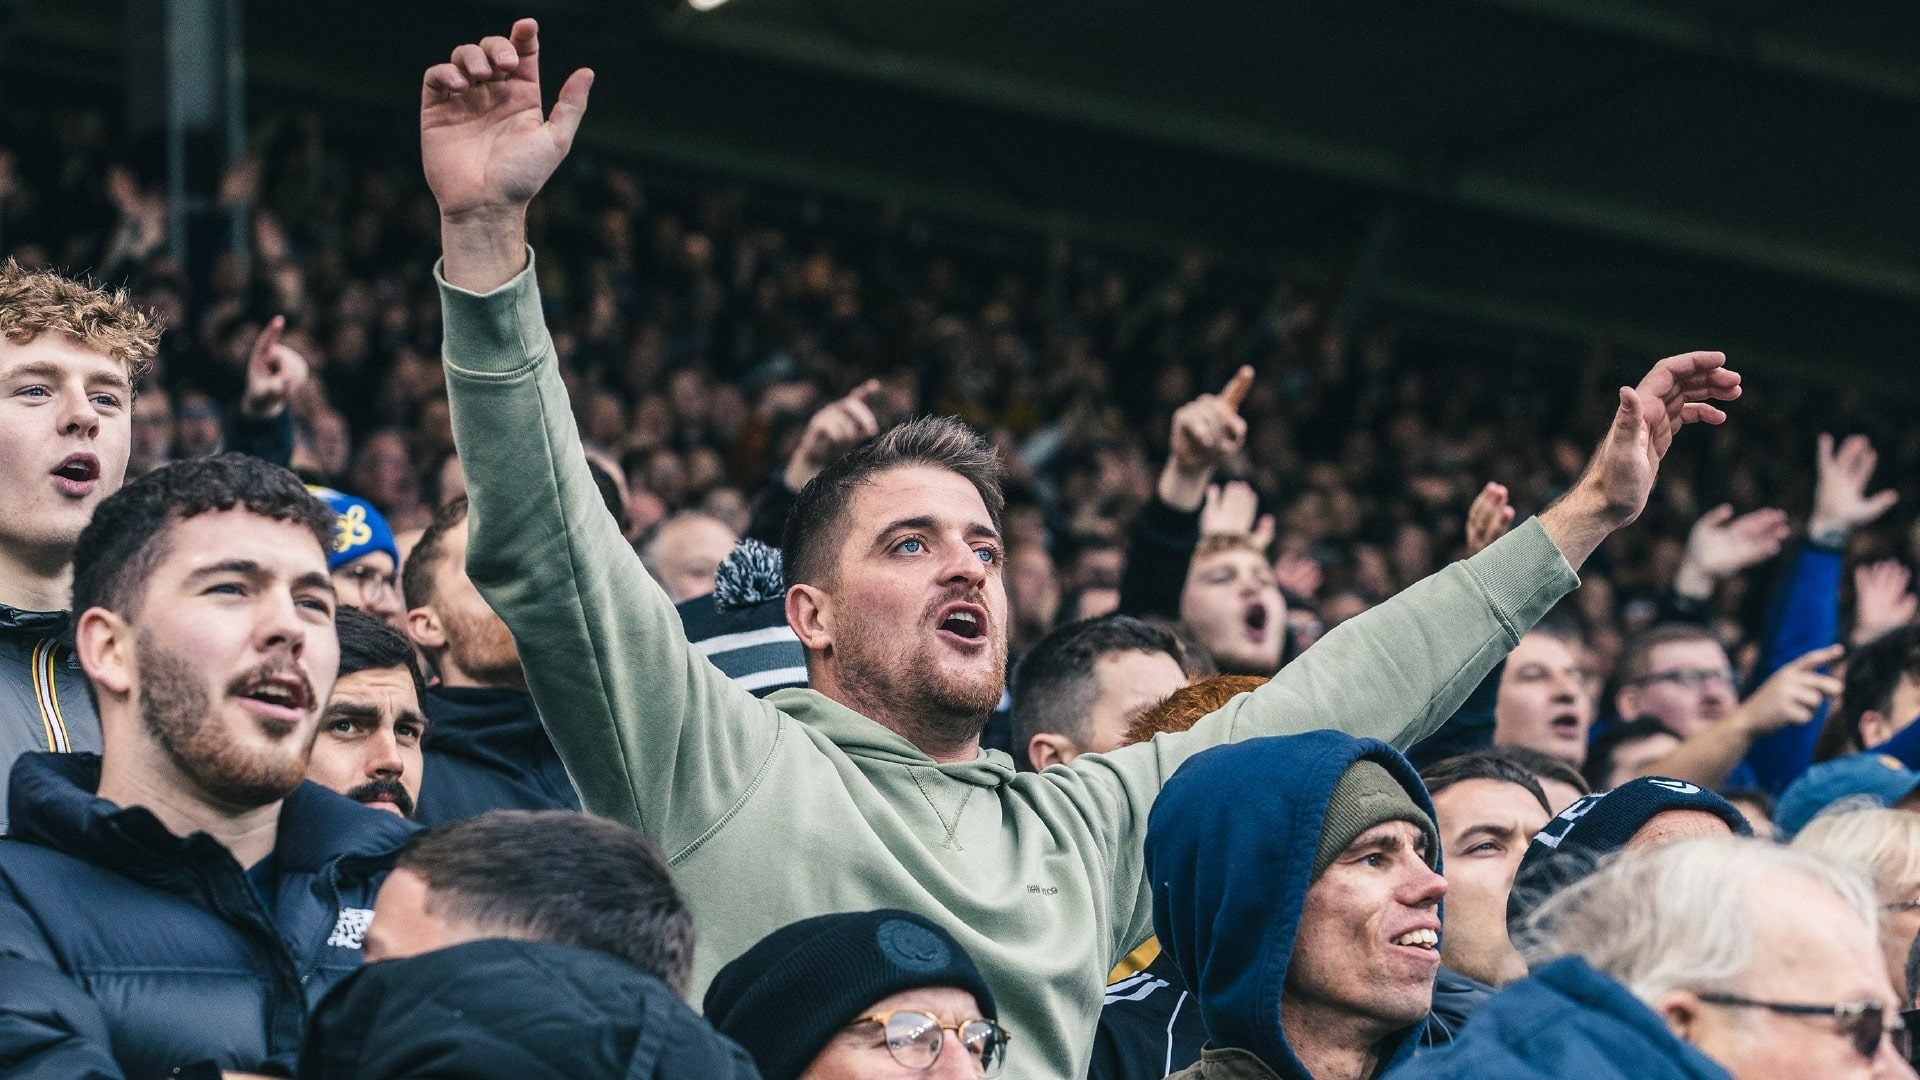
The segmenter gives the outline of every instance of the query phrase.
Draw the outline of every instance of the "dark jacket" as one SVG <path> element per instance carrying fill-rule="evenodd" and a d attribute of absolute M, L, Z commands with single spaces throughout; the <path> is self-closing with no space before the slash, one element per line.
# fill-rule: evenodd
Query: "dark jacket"
<path fill-rule="evenodd" d="M 660 980 L 608 954 L 569 945 L 486 939 L 405 959 L 371 964 L 342 983 L 315 1011 L 298 1074 L 303 1080 L 398 1080 L 402 1078 L 453 1077 L 472 1080 L 759 1080 L 747 1053 L 711 1028 Z"/>
<path fill-rule="evenodd" d="M 1328 804 L 1335 787 L 1350 765 L 1363 758 L 1379 762 L 1429 817 L 1433 812 L 1427 793 L 1407 761 L 1387 743 L 1326 730 L 1293 736 L 1258 738 L 1201 752 L 1181 767 L 1163 789 L 1150 812 L 1145 855 L 1156 936 L 1196 998 L 1210 1047 L 1251 1055 L 1282 1080 L 1313 1080 L 1287 1043 L 1279 1022 L 1283 992 Z M 1413 1055 L 1425 1025 L 1417 1023 L 1390 1037 L 1378 1048 L 1383 1069 Z M 1221 1059 L 1207 1071 L 1217 1072 L 1231 1064 Z"/>
<path fill-rule="evenodd" d="M 1429 1025 L 1428 1043 L 1436 1045 L 1444 1045 L 1456 1039 L 1467 1023 L 1496 993 L 1496 988 L 1443 966 L 1437 976 Z"/>
<path fill-rule="evenodd" d="M 1094 1044 L 1089 1080 L 1159 1080 L 1198 1061 L 1207 1036 L 1196 999 L 1185 987 L 1177 967 L 1164 950 L 1144 970 L 1108 985 Z"/>
<path fill-rule="evenodd" d="M 424 759 L 421 791 L 413 820 L 427 826 L 501 809 L 546 810 L 580 810 L 579 798 L 542 724 L 530 693 L 503 689 L 430 687 L 424 704 L 429 723 Z"/>
<path fill-rule="evenodd" d="M 1506 988 L 1492 998 L 1451 1046 L 1421 1054 L 1413 1064 L 1390 1073 L 1391 1080 L 1554 1080 L 1576 1076 L 1584 1080 L 1731 1080 L 1728 1073 L 1700 1052 L 1676 1038 L 1661 1019 L 1624 988 L 1577 957 L 1565 957 L 1537 969 L 1531 977 Z"/>
<path fill-rule="evenodd" d="M 392 854 L 416 827 L 394 816 L 368 808 L 305 782 L 284 800 L 273 858 L 278 877 L 271 910 L 227 849 L 203 832 L 177 838 L 143 807 L 121 808 L 94 796 L 100 776 L 97 755 L 35 753 L 23 756 L 12 770 L 12 834 L 0 846 L 0 1061 L 11 1075 L 80 1078 L 145 1078 L 203 1062 L 238 1071 L 290 1070 L 296 1059 L 308 1010 L 330 986 L 359 967 L 362 937 Z"/>
<path fill-rule="evenodd" d="M 1119 613 L 1143 617 L 1157 617 L 1178 623 L 1180 616 L 1180 603 L 1193 553 L 1200 539 L 1200 510 L 1181 511 L 1167 504 L 1156 494 L 1145 504 L 1135 520 L 1119 590 Z"/>
<path fill-rule="evenodd" d="M 99 752 L 102 748 L 98 719 L 88 692 L 87 680 L 72 650 L 69 620 L 67 612 L 30 612 L 0 604 L 0 834 L 5 832 L 7 817 L 7 777 L 15 760 L 22 754 L 37 751 L 70 751 Z"/>

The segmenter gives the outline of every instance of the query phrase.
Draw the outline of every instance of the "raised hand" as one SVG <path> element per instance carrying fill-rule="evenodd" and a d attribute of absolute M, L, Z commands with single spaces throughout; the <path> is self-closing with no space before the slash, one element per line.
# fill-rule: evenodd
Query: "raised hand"
<path fill-rule="evenodd" d="M 1777 554 L 1791 532 L 1785 511 L 1777 509 L 1760 509 L 1735 517 L 1731 505 L 1720 505 L 1702 515 L 1691 529 L 1682 562 L 1675 576 L 1674 589 L 1681 595 L 1698 599 L 1708 599 L 1721 581 Z"/>
<path fill-rule="evenodd" d="M 1913 622 L 1920 609 L 1920 600 L 1910 591 L 1911 573 L 1899 560 L 1890 558 L 1857 566 L 1854 570 L 1855 597 L 1853 626 L 1850 639 L 1855 646 L 1862 645 L 1890 631 Z"/>
<path fill-rule="evenodd" d="M 1756 738 L 1789 726 L 1808 723 L 1822 705 L 1840 694 L 1843 684 L 1839 678 L 1819 671 L 1820 667 L 1839 661 L 1845 649 L 1836 644 L 1808 652 L 1781 667 L 1738 707 L 1737 717 L 1749 735 Z"/>
<path fill-rule="evenodd" d="M 1258 494 L 1251 485 L 1243 481 L 1233 481 L 1223 485 L 1210 485 L 1206 491 L 1200 515 L 1200 536 L 1227 534 L 1247 536 L 1263 549 L 1272 541 L 1275 530 L 1273 515 L 1258 515 Z"/>
<path fill-rule="evenodd" d="M 1817 480 L 1813 507 L 1808 524 L 1808 535 L 1814 540 L 1834 546 L 1842 544 L 1853 529 L 1871 522 L 1886 512 L 1898 499 L 1897 492 L 1889 488 L 1869 497 L 1865 492 L 1877 464 L 1877 453 L 1864 435 L 1851 435 L 1836 447 L 1830 433 L 1818 435 L 1816 464 Z"/>
<path fill-rule="evenodd" d="M 1246 423 L 1238 411 L 1254 381 L 1253 368 L 1243 365 L 1219 394 L 1203 394 L 1179 408 L 1173 415 L 1170 454 L 1159 483 L 1160 498 L 1174 508 L 1190 512 L 1201 507 L 1209 477 L 1222 461 L 1239 451 L 1246 437 Z"/>
<path fill-rule="evenodd" d="M 1608 430 L 1581 477 L 1567 496 L 1541 515 L 1540 521 L 1572 566 L 1579 566 L 1608 534 L 1636 519 L 1645 507 L 1660 466 L 1679 429 L 1689 423 L 1721 424 L 1727 416 L 1711 401 L 1731 401 L 1741 396 L 1741 375 L 1727 368 L 1724 353 L 1701 351 L 1669 357 L 1658 362 L 1636 387 L 1620 387 L 1618 407 Z"/>
<path fill-rule="evenodd" d="M 549 116 L 543 112 L 539 76 L 538 25 L 533 19 L 520 19 L 506 37 L 493 36 L 454 48 L 448 62 L 429 67 L 423 79 L 421 103 L 421 143 L 424 174 L 440 208 L 448 280 L 470 288 L 492 288 L 524 267 L 524 215 L 527 206 L 566 155 L 585 112 L 594 73 L 582 68 L 567 78 Z M 463 277 L 482 279 L 503 274 L 498 281 L 459 281 L 456 272 Z"/>
<path fill-rule="evenodd" d="M 281 340 L 286 324 L 285 316 L 275 315 L 261 331 L 252 346 L 247 368 L 246 385 L 240 406 L 244 415 L 257 419 L 270 419 L 279 415 L 305 384 L 309 376 L 309 362 L 299 352 Z"/>
<path fill-rule="evenodd" d="M 811 417 L 799 443 L 786 466 L 784 480 L 790 490 L 796 492 L 827 466 L 858 444 L 879 434 L 879 424 L 867 400 L 881 390 L 881 382 L 870 378 L 847 395 L 824 406 Z"/>
<path fill-rule="evenodd" d="M 1468 509 L 1466 524 L 1466 553 L 1469 557 L 1485 549 L 1508 532 L 1515 517 L 1515 508 L 1509 504 L 1509 494 L 1504 485 L 1488 482 L 1481 490 Z"/>

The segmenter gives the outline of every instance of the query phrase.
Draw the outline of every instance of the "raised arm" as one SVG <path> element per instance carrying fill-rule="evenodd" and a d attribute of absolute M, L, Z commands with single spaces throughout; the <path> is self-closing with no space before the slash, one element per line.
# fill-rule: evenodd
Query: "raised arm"
<path fill-rule="evenodd" d="M 730 681 L 687 645 L 678 615 L 605 510 L 587 467 L 545 323 L 525 237 L 526 206 L 564 156 L 585 108 L 591 73 L 577 72 L 567 80 L 550 118 L 541 114 L 536 23 L 521 19 L 510 34 L 462 46 L 424 77 L 422 115 L 423 165 L 442 212 L 445 363 L 454 430 L 471 502 L 468 574 L 514 634 L 539 711 L 588 809 L 647 829 L 672 856 L 728 811 L 770 757 L 781 715 Z"/>
<path fill-rule="evenodd" d="M 1154 496 L 1142 510 L 1131 534 L 1125 571 L 1120 586 L 1120 612 L 1178 620 L 1181 596 L 1194 549 L 1202 533 L 1202 511 L 1216 468 L 1243 446 L 1247 428 L 1238 411 L 1253 383 L 1254 369 L 1242 366 L 1219 394 L 1205 393 L 1176 410 L 1172 419 L 1169 456 L 1156 485 Z"/>
<path fill-rule="evenodd" d="M 1726 418 L 1711 400 L 1731 400 L 1740 394 L 1740 379 L 1719 353 L 1700 352 L 1662 359 L 1636 387 L 1623 387 L 1614 419 L 1579 482 L 1555 505 L 1466 561 L 1444 569 L 1329 634 L 1259 690 L 1236 699 L 1185 734 L 1160 737 L 1148 746 L 1117 752 L 1153 759 L 1149 787 L 1199 748 L 1249 737 L 1332 727 L 1408 747 L 1437 728 L 1548 609 L 1578 583 L 1574 572 L 1609 534 L 1636 519 L 1646 504 L 1659 468 L 1677 430 L 1689 422 L 1721 423 Z"/>

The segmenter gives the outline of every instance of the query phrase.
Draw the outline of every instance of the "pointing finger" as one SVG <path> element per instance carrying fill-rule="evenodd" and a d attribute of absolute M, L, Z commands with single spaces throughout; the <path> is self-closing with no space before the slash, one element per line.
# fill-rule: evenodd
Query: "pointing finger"
<path fill-rule="evenodd" d="M 1834 644 L 1806 653 L 1792 662 L 1792 666 L 1803 669 L 1816 668 L 1839 660 L 1844 653 L 1844 645 Z"/>
<path fill-rule="evenodd" d="M 879 434 L 879 426 L 876 416 L 866 402 L 857 397 L 850 397 L 842 401 L 846 413 L 855 430 L 855 439 L 862 440 Z"/>
<path fill-rule="evenodd" d="M 1255 376 L 1254 369 L 1250 366 L 1243 365 L 1236 372 L 1219 396 L 1231 411 L 1237 412 L 1249 392 Z"/>
<path fill-rule="evenodd" d="M 256 338 L 250 356 L 251 362 L 257 365 L 269 360 L 275 347 L 279 342 L 286 323 L 284 315 L 276 315 L 269 321 Z"/>

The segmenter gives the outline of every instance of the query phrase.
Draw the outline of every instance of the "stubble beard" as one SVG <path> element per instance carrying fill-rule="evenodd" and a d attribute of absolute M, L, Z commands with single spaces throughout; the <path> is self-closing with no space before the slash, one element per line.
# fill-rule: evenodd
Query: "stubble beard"
<path fill-rule="evenodd" d="M 1003 637 L 993 643 L 993 678 L 971 683 L 944 677 L 924 640 L 902 655 L 884 648 L 891 635 L 856 620 L 854 632 L 835 644 L 840 682 L 853 707 L 870 718 L 889 723 L 925 751 L 951 751 L 977 741 L 1004 690 L 1007 646 Z"/>
<path fill-rule="evenodd" d="M 187 662 L 157 644 L 150 635 L 141 634 L 136 646 L 140 673 L 139 709 L 145 729 L 179 772 L 210 801 L 227 806 L 258 808 L 285 798 L 305 777 L 307 752 L 251 753 L 234 745 L 212 715 L 214 707 L 198 675 Z"/>
<path fill-rule="evenodd" d="M 489 610 L 482 615 L 458 610 L 441 613 L 447 629 L 448 657 L 457 668 L 481 686 L 526 691 L 527 685 L 514 640 L 502 621 Z"/>

